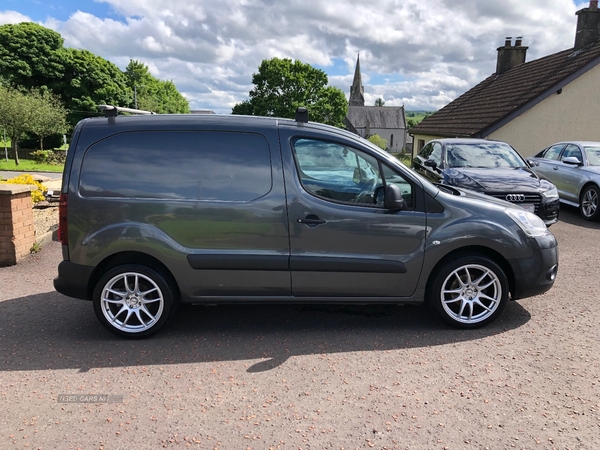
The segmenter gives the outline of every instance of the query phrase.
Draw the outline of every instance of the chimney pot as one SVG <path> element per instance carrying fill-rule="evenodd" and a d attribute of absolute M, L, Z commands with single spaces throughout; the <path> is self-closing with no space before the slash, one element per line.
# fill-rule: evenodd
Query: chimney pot
<path fill-rule="evenodd" d="M 506 37 L 505 40 L 505 47 L 511 47 L 511 45 L 512 37 Z"/>
<path fill-rule="evenodd" d="M 517 37 L 515 42 L 515 46 L 520 47 L 522 44 L 522 37 Z"/>

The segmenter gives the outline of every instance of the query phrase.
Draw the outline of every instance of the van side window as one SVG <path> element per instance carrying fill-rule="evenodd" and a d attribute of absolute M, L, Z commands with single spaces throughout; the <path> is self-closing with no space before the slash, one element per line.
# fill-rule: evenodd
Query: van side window
<path fill-rule="evenodd" d="M 412 209 L 415 203 L 414 198 L 414 190 L 411 185 L 403 176 L 393 169 L 383 164 L 382 166 L 382 170 L 386 185 L 387 184 L 395 184 L 401 189 L 402 195 L 408 209 Z M 382 193 L 377 196 L 377 203 L 383 205 L 383 190 Z"/>
<path fill-rule="evenodd" d="M 298 172 L 303 187 L 309 192 L 319 197 L 341 202 L 373 206 L 377 206 L 376 201 L 376 194 L 383 185 L 377 159 L 366 153 L 350 147 L 330 142 L 310 139 L 296 139 L 292 145 Z"/>
<path fill-rule="evenodd" d="M 83 160 L 80 179 L 80 194 L 85 197 L 105 197 L 184 200 L 235 201 L 247 202 L 263 196 L 271 190 L 272 182 L 270 151 L 268 142 L 264 136 L 254 133 L 212 132 L 143 131 L 118 134 L 98 142 L 88 148 Z"/>

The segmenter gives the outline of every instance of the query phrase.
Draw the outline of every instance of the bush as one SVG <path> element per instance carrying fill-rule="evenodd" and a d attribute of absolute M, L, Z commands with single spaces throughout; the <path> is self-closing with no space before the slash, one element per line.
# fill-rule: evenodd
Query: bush
<path fill-rule="evenodd" d="M 387 150 L 387 146 L 388 146 L 387 142 L 388 141 L 376 134 L 372 134 L 368 139 L 369 141 L 384 150 Z"/>
<path fill-rule="evenodd" d="M 49 150 L 36 150 L 38 151 L 31 152 L 31 157 L 35 163 L 48 163 L 48 159 L 50 155 L 51 151 Z"/>
<path fill-rule="evenodd" d="M 23 174 L 16 177 L 7 180 L 5 183 L 12 184 L 33 185 L 38 188 L 32 191 L 31 190 L 31 194 L 33 202 L 34 203 L 45 200 L 45 195 L 44 195 L 47 190 L 41 183 L 33 179 L 32 175 L 28 174 Z"/>
<path fill-rule="evenodd" d="M 44 163 L 58 165 L 64 165 L 66 158 L 66 151 L 60 150 L 38 150 L 30 153 L 33 160 L 37 163 Z"/>

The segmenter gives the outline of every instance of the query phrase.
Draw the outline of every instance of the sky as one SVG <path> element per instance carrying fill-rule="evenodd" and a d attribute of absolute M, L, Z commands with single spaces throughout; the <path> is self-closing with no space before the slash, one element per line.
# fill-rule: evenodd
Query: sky
<path fill-rule="evenodd" d="M 320 69 L 328 75 L 329 84 L 340 88 L 348 98 L 357 57 L 359 53 L 366 105 L 371 105 L 381 97 L 387 106 L 403 106 L 408 110 L 436 111 L 496 71 L 497 48 L 503 45 L 506 37 L 522 37 L 529 61 L 573 47 L 577 20 L 576 11 L 590 4 L 585 0 L 230 0 L 0 0 L 0 24 L 32 21 L 59 32 L 65 40 L 65 46 L 88 50 L 112 62 L 124 70 L 131 58 L 145 63 L 156 78 L 173 81 L 178 89 L 189 100 L 191 109 L 210 109 L 220 114 L 229 114 L 236 103 L 246 100 L 252 87 L 252 77 L 262 60 L 274 57 L 296 59 Z"/>

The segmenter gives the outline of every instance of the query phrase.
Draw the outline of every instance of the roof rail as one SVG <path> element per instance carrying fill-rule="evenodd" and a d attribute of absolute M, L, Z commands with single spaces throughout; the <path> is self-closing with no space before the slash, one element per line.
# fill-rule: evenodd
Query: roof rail
<path fill-rule="evenodd" d="M 104 117 L 113 117 L 117 116 L 119 112 L 127 112 L 133 114 L 140 114 L 144 115 L 151 114 L 156 114 L 156 113 L 149 111 L 135 109 L 115 106 L 111 105 L 98 105 L 97 108 L 104 112 Z"/>

